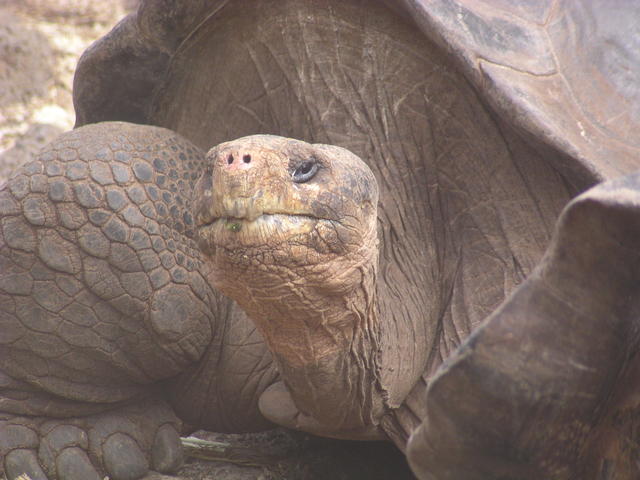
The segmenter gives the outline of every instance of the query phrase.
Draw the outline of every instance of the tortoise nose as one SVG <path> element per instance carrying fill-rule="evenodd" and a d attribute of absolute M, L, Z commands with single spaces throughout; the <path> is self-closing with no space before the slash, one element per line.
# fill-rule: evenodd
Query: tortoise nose
<path fill-rule="evenodd" d="M 250 152 L 235 151 L 233 152 L 227 152 L 221 155 L 218 159 L 219 167 L 223 170 L 233 171 L 236 170 L 245 170 L 256 166 L 259 161 L 258 157 Z"/>

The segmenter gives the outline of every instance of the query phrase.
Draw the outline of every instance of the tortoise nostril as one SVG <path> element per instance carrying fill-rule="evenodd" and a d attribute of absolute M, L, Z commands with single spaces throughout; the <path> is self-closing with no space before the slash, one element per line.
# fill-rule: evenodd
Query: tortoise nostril
<path fill-rule="evenodd" d="M 243 162 L 247 164 L 251 162 L 251 155 L 247 154 L 243 156 Z"/>
<path fill-rule="evenodd" d="M 233 154 L 229 154 L 229 155 L 227 159 L 227 164 L 231 165 L 234 161 L 234 159 Z"/>

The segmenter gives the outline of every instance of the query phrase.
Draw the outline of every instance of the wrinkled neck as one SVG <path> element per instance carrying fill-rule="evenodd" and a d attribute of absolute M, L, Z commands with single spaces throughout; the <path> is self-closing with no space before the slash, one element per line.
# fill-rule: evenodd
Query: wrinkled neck
<path fill-rule="evenodd" d="M 281 321 L 291 329 L 291 335 L 268 335 L 267 339 L 283 378 L 298 409 L 319 422 L 340 430 L 348 430 L 377 424 L 385 409 L 385 392 L 380 382 L 379 365 L 380 342 L 381 338 L 378 320 L 375 290 L 376 271 L 375 264 L 361 267 L 362 282 L 345 295 L 340 297 L 325 296 L 320 299 L 323 304 L 322 308 L 309 308 L 305 310 L 291 310 L 292 315 Z M 307 300 L 315 294 L 307 291 L 303 296 Z"/>
<path fill-rule="evenodd" d="M 233 275 L 214 278 L 214 282 L 223 292 L 236 300 L 257 325 L 270 349 L 286 386 L 298 410 L 322 424 L 337 430 L 348 430 L 375 427 L 387 409 L 388 387 L 381 383 L 383 368 L 393 370 L 397 365 L 380 365 L 383 350 L 382 339 L 393 341 L 389 333 L 383 330 L 378 314 L 376 286 L 378 252 L 375 225 L 373 221 L 371 228 L 358 248 L 345 255 L 337 255 L 329 261 L 301 267 L 266 266 L 261 269 L 235 267 Z M 218 272 L 232 271 L 224 256 L 214 270 Z"/>

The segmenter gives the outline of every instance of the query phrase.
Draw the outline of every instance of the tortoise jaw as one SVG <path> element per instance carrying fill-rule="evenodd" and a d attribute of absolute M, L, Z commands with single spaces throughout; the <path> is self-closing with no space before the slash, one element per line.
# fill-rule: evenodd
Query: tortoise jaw
<path fill-rule="evenodd" d="M 305 236 L 317 228 L 319 222 L 326 223 L 328 221 L 304 214 L 280 213 L 268 213 L 264 212 L 254 217 L 235 217 L 231 216 L 211 217 L 209 221 L 199 226 L 198 235 L 202 245 L 206 251 L 213 252 L 216 247 L 222 247 L 226 250 L 240 250 L 247 249 L 270 250 L 296 236 Z"/>
<path fill-rule="evenodd" d="M 199 229 L 210 228 L 217 224 L 224 225 L 225 229 L 231 232 L 239 232 L 246 226 L 256 225 L 261 222 L 269 222 L 277 224 L 282 224 L 288 221 L 298 223 L 305 220 L 315 222 L 325 220 L 308 214 L 280 212 L 263 212 L 257 215 L 242 217 L 230 216 L 212 217 L 206 221 L 198 225 Z"/>
<path fill-rule="evenodd" d="M 253 221 L 265 213 L 264 209 L 256 197 L 248 198 L 232 198 L 225 196 L 216 199 L 209 197 L 209 201 L 200 206 L 198 214 L 196 219 L 198 227 L 209 225 L 219 220 L 224 219 L 243 221 Z"/>
<path fill-rule="evenodd" d="M 232 198 L 225 196 L 217 201 L 212 201 L 206 206 L 201 206 L 196 217 L 197 227 L 200 228 L 210 226 L 217 222 L 221 222 L 229 226 L 237 224 L 242 225 L 254 223 L 262 217 L 280 217 L 284 218 L 293 217 L 301 217 L 315 221 L 322 220 L 307 209 L 301 210 L 280 205 L 277 199 L 270 199 L 268 196 L 261 195 L 248 198 Z"/>
<path fill-rule="evenodd" d="M 309 207 L 299 202 L 284 202 L 276 195 L 269 195 L 261 191 L 250 197 L 234 197 L 227 195 L 205 195 L 204 201 L 197 207 L 196 223 L 198 228 L 209 225 L 221 220 L 231 222 L 251 223 L 263 216 L 281 216 L 290 217 L 297 216 L 317 220 L 322 220 L 311 211 Z"/>

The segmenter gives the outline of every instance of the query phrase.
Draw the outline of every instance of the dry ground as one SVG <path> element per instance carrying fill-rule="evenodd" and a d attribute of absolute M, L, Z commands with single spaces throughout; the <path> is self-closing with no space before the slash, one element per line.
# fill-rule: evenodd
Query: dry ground
<path fill-rule="evenodd" d="M 0 180 L 6 178 L 15 166 L 26 161 L 45 144 L 61 132 L 71 129 L 75 121 L 71 95 L 74 69 L 79 56 L 90 43 L 105 33 L 134 6 L 137 0 L 0 0 Z"/>

